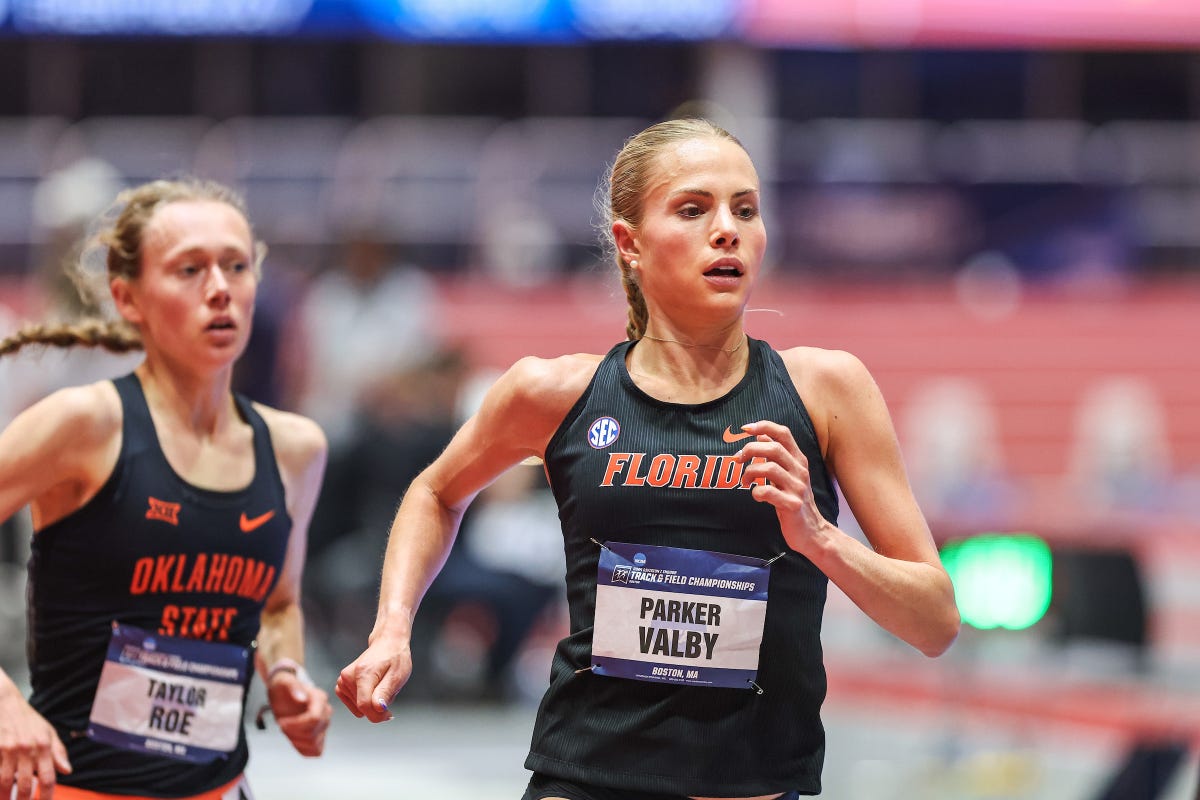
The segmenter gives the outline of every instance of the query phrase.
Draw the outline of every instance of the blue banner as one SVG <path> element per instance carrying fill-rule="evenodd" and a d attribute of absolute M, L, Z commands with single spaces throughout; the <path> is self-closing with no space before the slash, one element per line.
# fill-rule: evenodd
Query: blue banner
<path fill-rule="evenodd" d="M 699 4 L 691 0 L 659 0 L 649 3 L 638 0 L 168 0 L 0 0 L 0 30 L 32 35 L 127 36 L 245 36 L 344 35 L 427 41 L 566 43 L 592 40 L 703 39 L 731 35 L 735 30 L 737 7 L 735 0 L 713 0 Z"/>

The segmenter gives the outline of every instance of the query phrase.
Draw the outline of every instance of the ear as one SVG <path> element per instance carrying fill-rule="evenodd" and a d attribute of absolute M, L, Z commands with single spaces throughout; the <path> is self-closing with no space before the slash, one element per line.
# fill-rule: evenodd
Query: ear
<path fill-rule="evenodd" d="M 110 292 L 117 310 L 124 319 L 130 323 L 136 325 L 142 323 L 142 316 L 134 293 L 128 279 L 123 277 L 115 277 L 110 280 Z"/>
<path fill-rule="evenodd" d="M 615 245 L 618 253 L 626 262 L 631 264 L 639 258 L 640 251 L 634 231 L 629 224 L 622 220 L 613 221 L 612 230 Z"/>

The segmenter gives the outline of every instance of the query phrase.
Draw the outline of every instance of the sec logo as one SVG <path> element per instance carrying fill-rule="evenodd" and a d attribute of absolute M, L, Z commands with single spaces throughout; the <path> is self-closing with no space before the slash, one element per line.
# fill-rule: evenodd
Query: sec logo
<path fill-rule="evenodd" d="M 605 416 L 595 420 L 590 426 L 587 437 L 589 445 L 595 449 L 601 449 L 612 445 L 620 435 L 620 425 L 614 418 Z"/>

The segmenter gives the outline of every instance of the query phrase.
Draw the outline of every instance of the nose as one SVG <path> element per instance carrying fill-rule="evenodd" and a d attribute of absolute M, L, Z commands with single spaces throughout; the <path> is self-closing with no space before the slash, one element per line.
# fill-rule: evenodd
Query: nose
<path fill-rule="evenodd" d="M 735 246 L 740 242 L 735 216 L 728 206 L 721 206 L 717 211 L 710 236 L 710 244 L 714 247 L 727 248 Z"/>
<path fill-rule="evenodd" d="M 205 286 L 205 296 L 208 303 L 219 308 L 225 308 L 231 300 L 228 278 L 219 264 L 212 264 L 207 271 L 207 278 Z"/>

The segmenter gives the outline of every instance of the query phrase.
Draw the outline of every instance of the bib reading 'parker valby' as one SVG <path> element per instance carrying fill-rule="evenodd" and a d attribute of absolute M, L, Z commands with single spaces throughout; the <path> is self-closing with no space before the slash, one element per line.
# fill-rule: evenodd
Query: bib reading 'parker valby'
<path fill-rule="evenodd" d="M 540 707 L 526 767 L 549 775 L 632 790 L 743 797 L 792 790 L 818 794 L 825 741 L 819 713 L 826 686 L 819 638 L 828 578 L 784 542 L 774 507 L 754 500 L 733 456 L 747 443 L 741 425 L 766 419 L 788 426 L 809 462 L 813 490 L 822 515 L 836 522 L 838 502 L 810 417 L 780 356 L 765 343 L 750 338 L 748 373 L 725 397 L 688 406 L 656 400 L 637 388 L 625 367 L 631 341 L 612 348 L 550 442 L 545 459 L 564 530 L 571 632 L 555 653 L 550 687 Z M 608 596 L 597 622 L 597 574 Z M 597 623 L 605 629 L 601 653 L 592 654 Z M 740 643 L 721 661 L 723 635 Z M 604 543 L 619 543 L 612 558 L 601 564 Z"/>
<path fill-rule="evenodd" d="M 76 512 L 34 534 L 30 567 L 30 642 L 32 705 L 52 723 L 67 745 L 74 773 L 60 776 L 60 782 L 106 793 L 185 797 L 229 783 L 242 772 L 248 757 L 239 707 L 230 743 L 228 698 L 237 702 L 253 670 L 248 668 L 264 602 L 279 578 L 292 525 L 267 426 L 245 397 L 235 396 L 238 412 L 254 431 L 255 475 L 249 485 L 238 491 L 210 491 L 191 486 L 173 471 L 162 452 L 141 386 L 134 374 L 114 381 L 121 399 L 124 421 L 120 456 L 110 477 L 94 498 Z M 134 691 L 126 681 L 99 682 L 107 655 L 135 647 L 146 655 L 128 663 L 129 673 L 146 691 L 134 704 L 124 693 Z M 112 743 L 137 744 L 131 735 L 91 738 L 104 728 L 90 720 L 124 732 L 145 731 L 141 753 Z M 212 681 L 237 674 L 244 685 L 223 690 Z M 168 663 L 188 665 L 187 674 L 173 675 Z M 109 670 L 122 659 L 115 654 L 107 660 Z M 168 642 L 185 640 L 183 651 Z M 130 717 L 140 709 L 145 720 Z"/>

